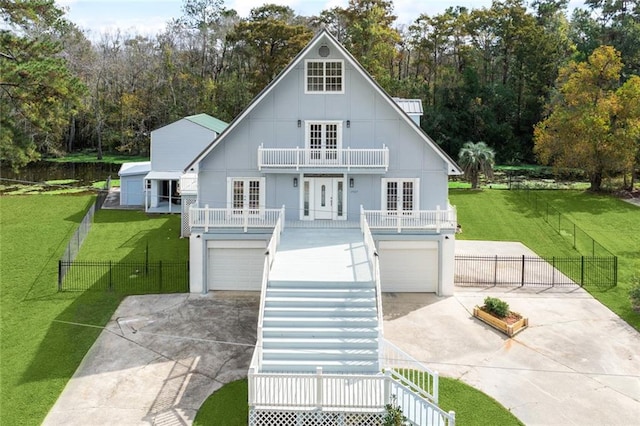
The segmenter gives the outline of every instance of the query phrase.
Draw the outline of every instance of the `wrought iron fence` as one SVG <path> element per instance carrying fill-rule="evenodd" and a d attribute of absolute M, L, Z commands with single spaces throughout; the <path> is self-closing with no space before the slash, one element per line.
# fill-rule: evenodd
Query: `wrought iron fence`
<path fill-rule="evenodd" d="M 613 256 L 601 257 L 557 257 L 545 258 L 529 256 L 481 256 L 459 255 L 455 257 L 455 284 L 462 287 L 483 286 L 538 286 L 542 287 L 571 286 L 594 287 L 600 289 L 608 289 L 617 285 L 617 257 Z"/>
<path fill-rule="evenodd" d="M 110 291 L 125 294 L 168 293 L 189 292 L 189 262 L 183 262 L 144 261 L 138 262 L 92 261 L 73 261 L 59 260 L 58 291 L 85 291 L 89 290 L 104 291 Z"/>
<path fill-rule="evenodd" d="M 544 220 L 577 251 L 584 256 L 599 257 L 612 257 L 615 255 L 604 247 L 578 226 L 565 215 L 540 196 L 535 190 L 526 189 L 522 190 L 514 191 L 522 196 L 536 214 Z"/>

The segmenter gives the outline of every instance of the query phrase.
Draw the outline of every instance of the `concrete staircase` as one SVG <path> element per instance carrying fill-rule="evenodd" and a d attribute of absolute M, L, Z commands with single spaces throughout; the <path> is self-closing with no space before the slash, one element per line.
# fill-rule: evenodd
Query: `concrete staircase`
<path fill-rule="evenodd" d="M 373 282 L 271 281 L 268 285 L 265 303 L 263 330 L 262 372 L 282 372 L 315 373 L 317 367 L 322 367 L 324 373 L 361 373 L 374 374 L 379 372 L 378 359 L 378 325 L 376 311 L 375 289 Z"/>

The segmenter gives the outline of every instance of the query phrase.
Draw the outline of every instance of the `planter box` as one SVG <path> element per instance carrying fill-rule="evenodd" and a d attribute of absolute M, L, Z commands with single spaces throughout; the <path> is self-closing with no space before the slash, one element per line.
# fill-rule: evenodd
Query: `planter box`
<path fill-rule="evenodd" d="M 489 313 L 484 311 L 476 306 L 474 308 L 473 315 L 477 318 L 489 325 L 501 331 L 511 337 L 524 329 L 528 326 L 528 318 L 523 317 L 519 320 L 512 324 L 508 324 L 508 323 L 501 319 L 496 317 Z"/>

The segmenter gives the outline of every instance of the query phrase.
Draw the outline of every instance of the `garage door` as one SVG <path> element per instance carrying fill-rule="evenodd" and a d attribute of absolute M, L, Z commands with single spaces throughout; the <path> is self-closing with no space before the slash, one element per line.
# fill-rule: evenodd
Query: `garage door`
<path fill-rule="evenodd" d="M 144 190 L 143 183 L 143 176 L 133 176 L 124 178 L 121 183 L 121 205 L 139 206 L 144 204 L 144 198 L 143 194 Z"/>
<path fill-rule="evenodd" d="M 388 292 L 437 292 L 438 284 L 438 243 L 434 241 L 379 241 L 379 255 L 382 290 Z"/>
<path fill-rule="evenodd" d="M 208 245 L 207 285 L 209 290 L 239 290 L 260 291 L 261 287 L 265 255 L 266 241 L 210 241 Z"/>

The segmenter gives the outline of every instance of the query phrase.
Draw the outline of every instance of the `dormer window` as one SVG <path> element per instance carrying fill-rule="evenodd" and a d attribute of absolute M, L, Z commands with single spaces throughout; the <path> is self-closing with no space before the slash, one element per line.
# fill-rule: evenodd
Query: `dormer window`
<path fill-rule="evenodd" d="M 343 76 L 344 64 L 342 60 L 307 60 L 305 63 L 305 70 L 306 80 L 305 93 L 344 93 Z"/>

